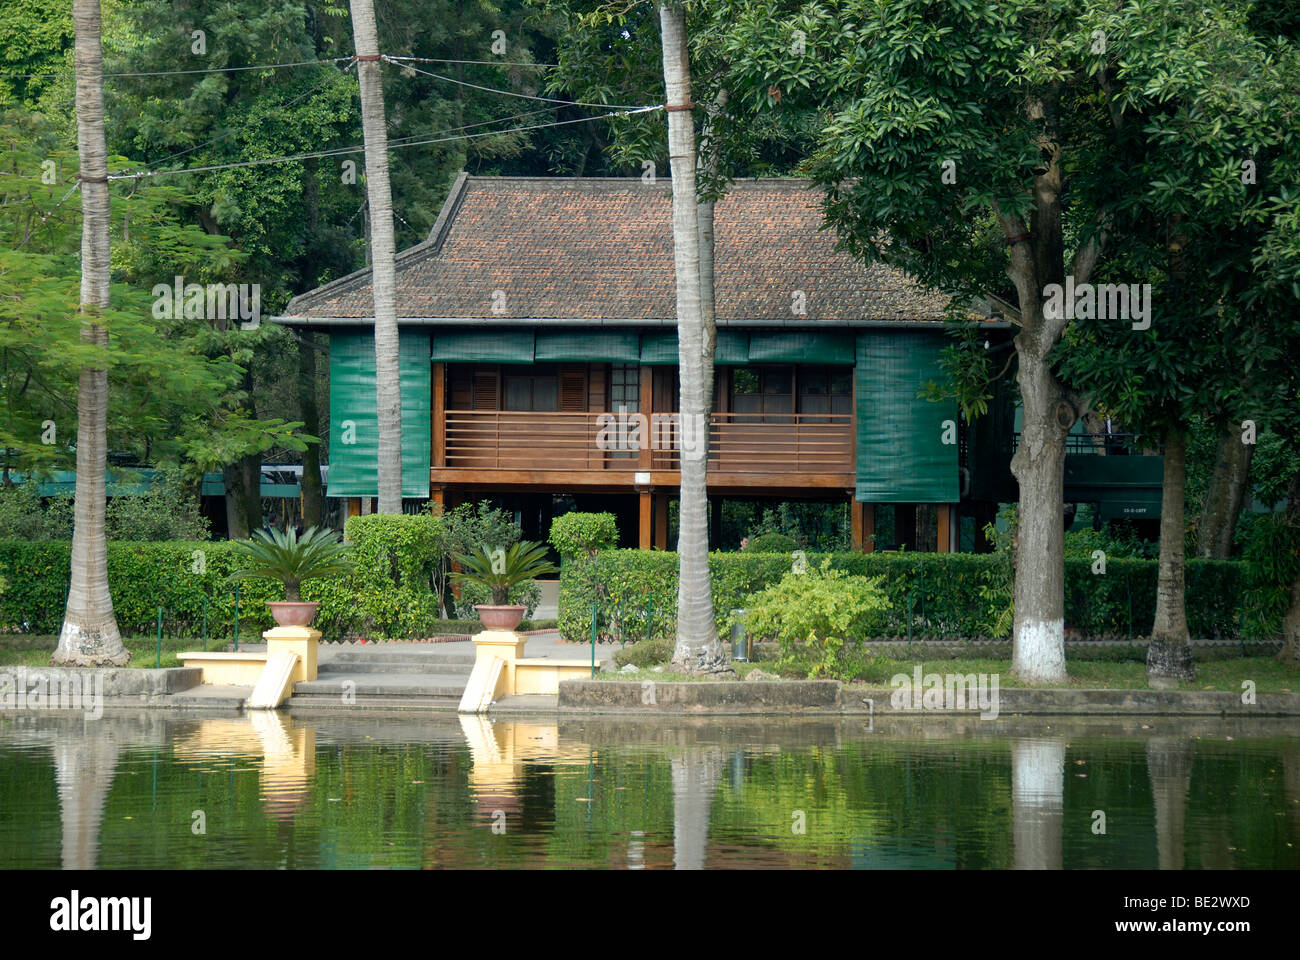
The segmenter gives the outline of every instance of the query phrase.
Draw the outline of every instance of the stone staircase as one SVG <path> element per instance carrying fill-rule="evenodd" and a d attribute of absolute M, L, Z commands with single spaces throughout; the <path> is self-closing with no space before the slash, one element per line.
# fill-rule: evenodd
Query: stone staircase
<path fill-rule="evenodd" d="M 463 693 L 474 665 L 475 651 L 473 644 L 465 643 L 352 645 L 338 650 L 322 646 L 316 681 L 296 683 L 293 695 L 286 703 L 291 708 L 336 709 L 428 710 L 432 708 L 455 710 Z"/>

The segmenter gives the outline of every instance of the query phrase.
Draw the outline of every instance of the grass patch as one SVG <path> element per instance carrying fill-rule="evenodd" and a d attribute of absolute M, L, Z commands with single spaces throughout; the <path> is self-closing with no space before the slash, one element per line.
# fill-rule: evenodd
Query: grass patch
<path fill-rule="evenodd" d="M 157 651 L 157 637 L 123 637 L 123 643 L 130 652 L 132 658 L 128 666 L 133 668 L 176 667 L 182 666 L 176 655 L 185 652 L 197 652 L 203 649 L 202 640 L 193 638 L 163 638 L 161 661 L 156 663 Z M 26 649 L 20 650 L 0 649 L 0 667 L 15 666 L 48 667 L 53 650 L 52 646 L 47 649 Z M 224 651 L 231 640 L 209 638 L 207 646 L 208 651 Z M 254 642 L 246 637 L 244 642 Z"/>
<path fill-rule="evenodd" d="M 876 658 L 867 663 L 854 679 L 874 685 L 887 685 L 893 676 L 900 673 L 911 675 L 919 662 L 923 673 L 973 673 L 998 674 L 1001 688 L 1018 688 L 1038 686 L 1097 689 L 1151 689 L 1146 679 L 1145 663 L 1095 660 L 1071 660 L 1067 662 L 1068 680 L 1060 684 L 1039 685 L 1025 683 L 1010 676 L 1010 660 L 989 659 L 891 660 Z M 1181 684 L 1181 689 L 1242 692 L 1242 681 L 1253 680 L 1259 692 L 1295 692 L 1300 690 L 1300 668 L 1282 663 L 1271 657 L 1254 657 L 1196 663 L 1196 681 Z"/>

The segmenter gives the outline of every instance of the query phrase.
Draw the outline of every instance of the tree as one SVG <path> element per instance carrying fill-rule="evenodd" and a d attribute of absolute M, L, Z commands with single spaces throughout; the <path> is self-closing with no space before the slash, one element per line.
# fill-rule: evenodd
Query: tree
<path fill-rule="evenodd" d="M 402 510 L 402 478 L 399 334 L 396 316 L 395 250 L 392 201 L 388 164 L 388 145 L 377 33 L 372 0 L 350 0 L 360 86 L 370 231 L 376 379 L 378 442 L 378 512 L 399 514 Z"/>
<path fill-rule="evenodd" d="M 108 378 L 105 357 L 83 365 L 80 375 L 77 407 L 76 496 L 70 586 L 64 621 L 51 663 L 78 665 L 125 665 L 131 658 L 120 637 L 108 584 L 105 524 L 106 497 Z M 100 315 L 109 307 L 109 200 L 103 104 L 103 73 L 99 0 L 75 0 L 73 11 L 75 41 L 76 93 L 80 181 L 83 214 L 81 306 L 83 342 L 106 353 L 109 335 Z"/>
<path fill-rule="evenodd" d="M 707 468 L 710 404 L 712 394 L 714 333 L 710 317 L 705 317 L 701 301 L 700 234 L 695 176 L 696 154 L 695 134 L 691 114 L 691 80 L 684 12 L 679 2 L 668 0 L 659 4 L 670 161 L 673 185 L 672 194 L 674 258 L 676 281 L 680 391 L 679 459 L 680 467 L 679 585 L 677 635 L 672 664 L 689 672 L 712 672 L 726 667 L 715 624 L 708 561 Z"/>

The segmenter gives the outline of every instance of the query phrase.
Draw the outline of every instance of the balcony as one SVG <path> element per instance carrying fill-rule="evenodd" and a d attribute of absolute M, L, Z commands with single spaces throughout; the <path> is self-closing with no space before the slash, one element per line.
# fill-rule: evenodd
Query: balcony
<path fill-rule="evenodd" d="M 611 414 L 594 412 L 535 412 L 450 410 L 445 413 L 442 456 L 433 469 L 434 480 L 468 480 L 468 474 L 508 471 L 553 474 L 552 481 L 615 486 L 632 483 L 632 472 L 655 471 L 654 483 L 676 483 L 680 462 L 678 443 L 679 425 L 676 414 L 656 413 L 637 424 L 633 414 L 611 424 Z M 814 486 L 851 486 L 854 467 L 853 417 L 843 414 L 754 414 L 714 413 L 709 426 L 709 472 L 718 482 L 740 486 L 769 486 L 777 478 Z M 499 478 L 499 474 L 475 478 L 485 481 Z M 435 436 L 435 459 L 440 444 Z"/>

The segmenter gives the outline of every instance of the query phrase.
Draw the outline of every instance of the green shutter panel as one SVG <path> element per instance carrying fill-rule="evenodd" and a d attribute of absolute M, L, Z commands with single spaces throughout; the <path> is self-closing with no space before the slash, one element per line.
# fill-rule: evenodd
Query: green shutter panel
<path fill-rule="evenodd" d="M 522 364 L 534 363 L 534 331 L 525 329 L 470 330 L 461 328 L 436 329 L 433 334 L 430 360 L 434 362 L 472 362 Z"/>
<path fill-rule="evenodd" d="M 372 332 L 331 333 L 330 337 L 330 445 L 327 495 L 333 497 L 377 496 L 377 432 L 374 342 Z M 424 331 L 401 331 L 399 340 L 402 414 L 402 485 L 404 497 L 428 498 L 431 455 L 431 367 L 429 359 L 429 334 Z"/>
<path fill-rule="evenodd" d="M 675 331 L 654 331 L 641 334 L 640 363 L 648 365 L 678 365 L 677 335 Z M 750 335 L 742 331 L 728 330 L 718 330 L 715 348 L 715 365 L 743 365 L 749 362 L 749 345 Z"/>
<path fill-rule="evenodd" d="M 639 360 L 639 333 L 635 330 L 605 330 L 572 329 L 566 330 L 539 331 L 536 335 L 534 358 L 536 362 L 635 363 Z"/>
<path fill-rule="evenodd" d="M 755 332 L 749 336 L 748 363 L 793 363 L 843 365 L 853 365 L 855 357 L 855 347 L 853 334 L 847 331 L 818 332 L 812 331 L 780 331 L 776 332 Z"/>
<path fill-rule="evenodd" d="M 958 421 L 954 402 L 931 402 L 917 396 L 928 381 L 944 382 L 946 375 L 939 366 L 940 351 L 946 343 L 943 333 L 924 331 L 860 332 L 856 345 L 857 478 L 855 496 L 859 502 L 950 503 L 959 501 L 958 443 L 943 444 L 945 420 Z"/>

